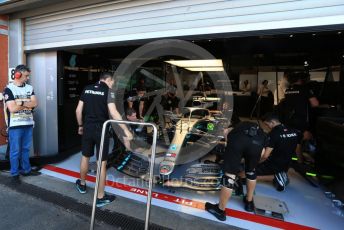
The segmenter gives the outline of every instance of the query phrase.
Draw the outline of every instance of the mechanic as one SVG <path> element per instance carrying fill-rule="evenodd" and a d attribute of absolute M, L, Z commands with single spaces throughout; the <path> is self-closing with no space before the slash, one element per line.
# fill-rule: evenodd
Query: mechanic
<path fill-rule="evenodd" d="M 255 168 L 259 161 L 261 156 L 264 152 L 264 148 L 266 144 L 267 138 L 266 134 L 263 131 L 257 124 L 249 122 L 241 122 L 228 134 L 227 141 L 227 146 L 225 151 L 223 169 L 224 174 L 222 180 L 222 187 L 220 193 L 219 203 L 217 204 L 206 202 L 205 209 L 212 214 L 218 219 L 222 221 L 226 220 L 225 208 L 232 194 L 237 174 L 241 171 L 241 159 L 245 158 L 245 169 L 247 189 L 247 195 L 243 198 L 245 210 L 250 212 L 254 211 L 253 195 L 256 184 L 256 175 Z"/>
<path fill-rule="evenodd" d="M 176 95 L 176 87 L 172 86 L 168 86 L 167 93 L 161 97 L 161 104 L 164 110 L 169 111 L 171 111 L 177 114 L 179 114 L 179 104 L 180 100 Z"/>
<path fill-rule="evenodd" d="M 94 155 L 94 145 L 97 149 L 97 159 L 99 155 L 102 127 L 104 122 L 109 119 L 109 112 L 113 119 L 122 120 L 121 116 L 116 109 L 115 100 L 115 92 L 111 89 L 114 83 L 114 78 L 112 74 L 107 72 L 101 74 L 100 81 L 92 85 L 86 86 L 82 93 L 76 109 L 76 116 L 79 127 L 78 134 L 82 136 L 82 156 L 80 164 L 80 178 L 76 182 L 77 190 L 82 194 L 86 193 L 86 177 L 88 170 L 90 157 Z M 98 208 L 111 203 L 116 197 L 105 194 L 106 170 L 106 166 L 109 149 L 109 135 L 106 136 L 104 143 L 101 168 L 101 174 L 99 184 L 99 190 L 96 205 Z M 132 140 L 132 135 L 125 124 L 118 125 L 122 128 L 128 140 Z"/>
<path fill-rule="evenodd" d="M 144 117 L 144 113 L 146 101 L 145 97 L 144 97 L 146 93 L 146 89 L 143 87 L 138 87 L 133 91 L 132 91 L 127 100 L 128 104 L 128 108 L 133 108 L 134 110 L 139 112 L 137 115 L 137 119 L 143 119 Z"/>
<path fill-rule="evenodd" d="M 282 121 L 286 125 L 293 128 L 298 129 L 302 133 L 303 137 L 303 141 L 312 139 L 311 126 L 311 108 L 319 106 L 319 102 L 315 96 L 312 90 L 305 84 L 308 78 L 309 78 L 309 74 L 304 72 L 295 72 L 287 75 L 290 86 L 285 93 L 285 99 L 281 102 L 279 106 L 282 110 L 281 113 L 282 117 Z M 301 163 L 303 162 L 303 157 L 301 151 L 301 147 L 299 147 L 296 152 L 298 158 L 298 162 Z"/>
<path fill-rule="evenodd" d="M 264 124 L 268 126 L 271 130 L 269 134 L 269 140 L 268 144 L 256 169 L 256 173 L 258 177 L 258 180 L 266 180 L 273 181 L 275 186 L 278 191 L 284 191 L 286 186 L 289 182 L 287 174 L 291 161 L 292 156 L 296 149 L 297 145 L 301 145 L 300 144 L 302 137 L 300 132 L 296 129 L 288 128 L 280 122 L 278 116 L 272 113 L 267 113 L 269 114 L 264 115 L 263 120 Z"/>

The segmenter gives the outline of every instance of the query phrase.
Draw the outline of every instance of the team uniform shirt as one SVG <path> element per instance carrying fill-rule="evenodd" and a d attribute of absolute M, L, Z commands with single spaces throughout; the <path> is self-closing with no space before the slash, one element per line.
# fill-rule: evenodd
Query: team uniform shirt
<path fill-rule="evenodd" d="M 224 159 L 224 163 L 223 168 L 224 172 L 232 174 L 238 174 L 241 170 L 241 159 L 244 158 L 245 160 L 245 172 L 253 172 L 258 164 L 263 148 L 266 147 L 268 138 L 267 137 L 263 130 L 257 127 L 257 124 L 250 122 L 241 122 L 228 134 L 227 141 L 227 145 L 225 150 Z M 255 135 L 250 135 L 250 129 L 253 128 L 257 130 Z"/>
<path fill-rule="evenodd" d="M 100 148 L 100 143 L 103 123 L 109 119 L 108 104 L 111 103 L 115 103 L 115 93 L 111 90 L 108 87 L 104 82 L 99 81 L 93 85 L 86 86 L 81 95 L 80 100 L 84 103 L 83 110 L 83 126 L 84 128 L 82 138 L 82 154 L 87 157 L 93 156 L 94 152 L 94 145 L 97 149 L 97 159 Z M 105 136 L 104 141 L 102 161 L 107 160 L 109 149 L 109 135 L 107 131 Z"/>
<path fill-rule="evenodd" d="M 102 124 L 109 119 L 109 115 L 107 103 L 115 103 L 115 95 L 114 91 L 110 90 L 107 85 L 103 82 L 100 81 L 93 85 L 86 86 L 81 95 L 80 100 L 84 102 L 83 115 L 84 126 L 88 124 Z"/>
<path fill-rule="evenodd" d="M 268 147 L 273 148 L 273 150 L 271 154 L 266 161 L 270 164 L 273 169 L 277 172 L 286 171 L 289 167 L 291 161 L 292 155 L 295 151 L 297 144 L 300 144 L 302 137 L 299 131 L 294 129 L 288 128 L 281 124 L 273 128 L 269 134 L 269 138 Z"/>
<path fill-rule="evenodd" d="M 180 101 L 178 97 L 174 96 L 176 97 L 171 97 L 167 95 L 163 95 L 161 100 L 161 104 L 164 110 L 170 111 L 174 109 L 178 108 L 179 102 Z"/>
<path fill-rule="evenodd" d="M 19 103 L 27 101 L 30 101 L 31 96 L 35 95 L 34 91 L 32 86 L 28 84 L 24 84 L 21 86 L 16 86 L 15 84 L 11 83 L 9 84 L 8 84 L 4 91 L 4 98 L 5 102 L 12 101 L 14 101 L 19 104 Z M 19 128 L 25 126 L 32 126 L 34 125 L 33 114 L 33 110 L 30 108 L 25 108 L 25 109 L 12 113 L 7 109 L 6 111 L 7 113 L 8 120 L 7 120 L 9 129 L 10 128 Z"/>
<path fill-rule="evenodd" d="M 146 98 L 144 97 L 140 97 L 138 96 L 136 91 L 131 91 L 127 100 L 133 102 L 132 108 L 134 109 L 137 115 L 137 118 L 140 119 L 141 119 L 139 112 L 139 107 L 141 102 L 146 103 Z M 145 111 L 143 110 L 146 108 L 143 108 L 142 116 L 144 116 Z"/>
<path fill-rule="evenodd" d="M 301 85 L 293 85 L 292 87 L 288 88 L 285 92 L 285 101 L 289 115 L 287 117 L 286 124 L 289 124 L 291 127 L 296 128 L 302 131 L 303 131 L 308 128 L 309 122 L 309 114 L 310 116 L 309 110 L 310 106 L 309 101 L 310 98 L 315 97 L 313 91 L 308 88 L 307 86 Z"/>

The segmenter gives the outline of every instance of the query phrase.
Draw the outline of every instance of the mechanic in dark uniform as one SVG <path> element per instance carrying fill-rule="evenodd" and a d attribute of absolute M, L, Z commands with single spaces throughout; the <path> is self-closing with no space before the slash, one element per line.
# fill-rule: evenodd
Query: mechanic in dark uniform
<path fill-rule="evenodd" d="M 171 111 L 177 114 L 179 114 L 179 104 L 180 100 L 176 95 L 176 87 L 172 86 L 168 86 L 167 93 L 161 97 L 161 104 L 164 110 L 167 111 Z"/>
<path fill-rule="evenodd" d="M 126 148 L 131 150 L 138 151 L 137 148 L 142 147 L 139 143 L 146 143 L 147 137 L 147 126 L 137 125 L 130 125 L 129 130 L 130 128 L 131 133 L 133 133 L 135 137 L 135 140 L 129 141 L 124 140 L 124 145 L 125 143 Z M 138 119 L 137 120 L 136 111 L 132 108 L 128 108 L 126 112 L 126 118 L 128 121 L 139 122 L 143 122 L 142 120 Z"/>
<path fill-rule="evenodd" d="M 282 113 L 283 117 L 282 122 L 289 127 L 297 129 L 301 132 L 303 136 L 303 140 L 309 140 L 312 138 L 310 121 L 311 119 L 311 108 L 318 107 L 319 103 L 313 92 L 305 83 L 308 78 L 309 78 L 309 74 L 304 72 L 294 72 L 296 73 L 291 73 L 287 76 L 290 87 L 286 90 L 285 94 L 285 98 L 282 103 L 283 111 Z M 296 152 L 298 157 L 298 162 L 301 163 L 303 162 L 303 157 L 301 153 L 301 148 L 298 148 Z"/>
<path fill-rule="evenodd" d="M 76 182 L 76 186 L 78 191 L 83 194 L 86 193 L 86 176 L 88 171 L 89 161 L 90 157 L 94 155 L 94 145 L 97 149 L 97 158 L 98 160 L 103 123 L 109 119 L 109 113 L 113 119 L 122 120 L 121 116 L 116 109 L 115 100 L 115 92 L 111 89 L 114 83 L 114 76 L 110 73 L 106 72 L 101 74 L 100 81 L 92 85 L 86 86 L 82 93 L 76 109 L 76 116 L 79 127 L 78 134 L 82 136 L 82 156 L 80 166 L 80 178 Z M 98 208 L 111 203 L 116 197 L 107 195 L 104 191 L 106 179 L 106 166 L 109 149 L 109 138 L 105 138 L 103 150 L 101 174 L 99 184 L 99 190 L 96 204 Z M 119 125 L 123 130 L 127 139 L 132 139 L 132 135 L 128 129 L 123 123 Z"/>
<path fill-rule="evenodd" d="M 144 117 L 145 108 L 146 100 L 145 96 L 146 90 L 144 87 L 138 87 L 134 89 L 133 90 L 130 94 L 127 100 L 128 104 L 128 108 L 132 108 L 136 111 L 138 112 L 137 115 L 137 119 L 143 119 Z"/>
<path fill-rule="evenodd" d="M 273 181 L 275 186 L 278 191 L 284 191 L 286 186 L 289 182 L 287 174 L 291 161 L 292 156 L 296 149 L 297 145 L 300 145 L 302 137 L 301 133 L 297 130 L 292 128 L 288 128 L 280 122 L 278 116 L 272 113 L 267 113 L 269 114 L 264 115 L 263 120 L 264 124 L 268 126 L 271 130 L 269 134 L 268 143 L 260 162 L 256 168 L 256 173 L 258 177 L 258 180 L 266 180 Z"/>
<path fill-rule="evenodd" d="M 237 174 L 241 171 L 241 159 L 245 158 L 245 169 L 247 190 L 247 194 L 244 198 L 245 210 L 250 212 L 254 211 L 253 195 L 256 184 L 256 174 L 255 169 L 261 157 L 264 152 L 264 148 L 266 144 L 267 138 L 266 134 L 263 131 L 257 124 L 249 122 L 241 122 L 227 135 L 227 145 L 224 158 L 223 170 L 224 174 L 222 180 L 222 187 L 220 193 L 220 197 L 219 204 L 212 204 L 207 201 L 204 208 L 218 219 L 222 221 L 226 220 L 225 208 L 232 194 Z"/>

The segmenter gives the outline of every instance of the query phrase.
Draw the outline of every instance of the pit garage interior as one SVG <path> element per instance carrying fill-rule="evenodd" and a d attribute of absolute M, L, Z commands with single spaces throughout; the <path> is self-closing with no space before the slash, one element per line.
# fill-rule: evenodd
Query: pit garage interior
<path fill-rule="evenodd" d="M 189 38 L 185 40 L 200 46 L 208 51 L 216 58 L 222 60 L 224 69 L 230 79 L 232 89 L 235 93 L 234 110 L 239 116 L 248 118 L 252 115 L 256 116 L 258 111 L 252 111 L 256 100 L 245 100 L 247 95 L 240 93 L 240 88 L 244 80 L 249 80 L 251 87 L 251 92 L 256 92 L 259 85 L 265 79 L 269 81 L 269 87 L 274 94 L 274 104 L 277 105 L 279 100 L 277 89 L 285 71 L 309 71 L 311 83 L 316 96 L 324 107 L 319 115 L 331 113 L 335 116 L 336 111 L 340 110 L 343 102 L 343 96 L 341 91 L 342 83 L 340 79 L 341 69 L 344 59 L 343 43 L 344 37 L 341 31 L 330 31 L 326 32 L 320 32 L 255 36 L 224 38 Z M 114 72 L 124 58 L 137 48 L 150 41 L 140 42 L 121 43 L 110 46 L 103 46 L 88 48 L 58 50 L 58 73 L 60 77 L 58 83 L 59 105 L 59 123 L 62 127 L 77 128 L 75 119 L 70 119 L 70 115 L 75 109 L 80 94 L 84 86 L 97 81 L 100 71 L 107 71 Z M 167 86 L 163 84 L 157 84 L 144 75 L 147 71 L 140 71 L 145 69 L 154 73 L 165 82 L 171 81 L 174 77 L 170 65 L 165 61 L 182 59 L 180 57 L 165 57 L 149 60 L 139 69 L 134 71 L 128 85 L 119 87 L 129 92 L 140 78 L 144 78 L 147 89 L 153 91 Z M 77 136 L 60 129 L 59 140 L 59 152 L 64 151 L 80 144 L 74 141 Z M 178 68 L 182 83 L 188 83 L 195 73 L 182 68 Z M 205 70 L 203 85 L 214 87 L 214 83 L 208 78 Z M 202 82 L 200 80 L 198 89 L 203 90 Z"/>
<path fill-rule="evenodd" d="M 279 91 L 285 71 L 306 71 L 310 73 L 309 84 L 322 105 L 312 111 L 315 140 L 304 153 L 308 160 L 306 164 L 297 165 L 294 157 L 292 166 L 288 172 L 290 183 L 284 192 L 277 192 L 271 182 L 258 182 L 254 196 L 275 205 L 264 213 L 249 213 L 244 210 L 241 196 L 237 193 L 227 205 L 225 224 L 247 229 L 342 229 L 344 214 L 343 208 L 344 128 L 343 124 L 344 92 L 344 3 L 340 0 L 263 0 L 259 1 L 245 0 L 228 1 L 222 0 L 194 0 L 182 1 L 160 0 L 111 1 L 107 0 L 49 0 L 22 0 L 18 1 L 0 1 L 0 14 L 8 15 L 8 21 L 1 21 L 8 29 L 9 46 L 8 68 L 25 62 L 32 70 L 30 81 L 39 100 L 39 105 L 34 115 L 36 120 L 31 161 L 42 168 L 40 172 L 69 182 L 74 191 L 75 181 L 79 176 L 80 162 L 80 138 L 77 134 L 78 126 L 75 117 L 75 110 L 81 92 L 85 85 L 96 82 L 101 71 L 115 72 L 123 61 L 130 53 L 148 43 L 163 39 L 178 39 L 203 48 L 221 62 L 222 72 L 190 71 L 166 62 L 173 60 L 194 59 L 190 57 L 166 55 L 149 59 L 126 76 L 129 83 L 116 82 L 116 103 L 126 105 L 129 92 L 134 89 L 140 78 L 145 80 L 147 105 L 154 101 L 154 91 L 165 92 L 178 76 L 182 85 L 176 87 L 183 92 L 189 92 L 191 83 L 199 76 L 193 97 L 186 105 L 193 109 L 197 106 L 212 105 L 211 110 L 217 110 L 222 105 L 215 98 L 224 96 L 218 89 L 218 82 L 230 92 L 230 110 L 242 120 L 251 120 L 263 124 L 256 118 L 262 115 L 256 104 L 257 100 L 256 91 L 263 80 L 268 80 L 268 86 L 274 96 L 273 101 L 276 106 L 280 100 Z M 147 192 L 147 150 L 136 154 L 120 149 L 120 158 L 109 165 L 106 191 L 145 204 Z M 215 221 L 219 221 L 204 210 L 205 202 L 217 202 L 219 193 L 216 189 L 206 189 L 175 180 L 176 183 L 162 184 L 154 180 L 152 207 L 157 206 Z M 177 179 L 184 176 L 186 172 L 197 172 L 204 167 L 211 173 L 215 170 L 219 176 L 219 165 L 212 162 L 221 160 L 221 141 L 213 142 L 212 131 L 222 125 L 213 125 L 216 117 L 210 122 L 201 114 L 196 114 L 201 122 L 202 133 L 213 146 L 201 150 L 209 150 L 209 154 L 188 154 L 184 163 L 177 164 L 172 171 Z M 165 149 L 174 150 L 176 146 L 166 144 L 176 134 L 173 123 L 170 129 L 160 129 L 159 141 L 154 174 L 159 175 L 160 164 L 170 152 Z M 91 170 L 87 179 L 88 186 L 94 187 L 95 177 L 94 166 L 95 158 L 91 158 Z M 212 73 L 218 74 L 225 73 L 230 79 L 225 82 L 219 82 L 212 78 Z M 186 144 L 191 146 L 200 136 L 196 133 L 190 133 Z M 251 86 L 251 93 L 242 93 L 241 86 L 246 79 Z M 147 116 L 146 120 L 160 125 L 154 116 Z M 0 160 L 1 166 L 8 165 L 8 161 Z M 3 145 L 0 152 L 4 154 L 7 145 Z"/>
<path fill-rule="evenodd" d="M 227 214 L 234 218 L 227 218 L 227 224 L 250 229 L 293 228 L 324 228 L 339 229 L 343 219 L 343 213 L 325 196 L 324 191 L 331 191 L 340 201 L 344 198 L 342 169 L 344 162 L 343 142 L 344 132 L 343 124 L 344 46 L 344 33 L 340 30 L 314 30 L 313 32 L 293 33 L 282 31 L 257 35 L 251 34 L 232 36 L 224 35 L 217 37 L 206 36 L 186 37 L 182 39 L 206 49 L 217 59 L 222 60 L 224 70 L 228 75 L 233 92 L 233 109 L 240 119 L 257 121 L 257 110 L 253 110 L 257 98 L 253 96 L 263 79 L 269 81 L 269 87 L 274 94 L 274 105 L 278 103 L 278 87 L 285 71 L 308 71 L 310 75 L 309 82 L 320 102 L 321 106 L 313 111 L 315 129 L 316 151 L 308 154 L 315 161 L 302 168 L 291 168 L 289 174 L 291 182 L 286 191 L 282 193 L 275 190 L 270 183 L 262 182 L 257 184 L 256 195 L 262 195 L 282 201 L 287 205 L 289 213 L 284 213 L 283 221 L 264 217 L 255 218 L 253 214 L 244 212 L 240 196 L 234 196 L 233 201 L 228 204 Z M 57 82 L 58 102 L 58 156 L 53 157 L 55 162 L 44 167 L 42 171 L 46 174 L 58 177 L 74 183 L 79 170 L 80 148 L 80 138 L 77 134 L 78 126 L 75 117 L 75 109 L 84 86 L 96 82 L 101 71 L 114 71 L 131 52 L 150 41 L 146 40 L 95 46 L 84 46 L 71 49 L 57 49 L 57 66 L 58 78 Z M 203 201 L 216 202 L 218 194 L 216 191 L 199 191 L 181 186 L 173 187 L 155 185 L 153 204 L 175 210 L 210 219 L 217 220 L 199 208 Z M 131 74 L 129 84 L 119 86 L 119 103 L 126 103 L 126 94 L 144 77 L 147 93 L 168 87 L 161 82 L 173 82 L 172 66 L 165 61 L 182 59 L 182 57 L 163 56 L 146 62 Z M 116 178 L 117 186 L 108 181 L 110 185 L 105 189 L 109 192 L 144 202 L 146 198 L 142 195 L 147 187 L 144 182 L 139 186 L 122 187 L 117 185 L 130 181 L 130 177 L 111 166 L 108 171 L 110 178 Z M 211 91 L 204 88 L 216 85 L 204 70 L 203 76 L 198 85 L 198 92 L 202 97 Z M 181 82 L 187 86 L 196 73 L 176 66 Z M 252 93 L 248 94 L 239 91 L 244 80 L 249 80 Z M 163 80 L 158 84 L 147 77 L 151 73 Z M 35 51 L 27 54 L 30 65 L 30 56 L 35 56 Z M 192 163 L 200 163 L 199 158 Z M 92 186 L 93 182 L 87 182 Z"/>

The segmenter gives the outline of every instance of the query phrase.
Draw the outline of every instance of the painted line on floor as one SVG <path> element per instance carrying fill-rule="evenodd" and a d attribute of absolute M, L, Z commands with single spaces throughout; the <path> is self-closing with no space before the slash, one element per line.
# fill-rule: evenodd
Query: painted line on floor
<path fill-rule="evenodd" d="M 315 228 L 293 223 L 279 220 L 249 213 L 237 210 L 231 209 L 226 208 L 226 215 L 232 217 L 261 224 L 273 227 L 284 229 L 314 230 L 317 228 Z M 153 192 L 152 194 L 152 198 L 158 199 L 181 205 L 198 209 L 204 210 L 205 203 L 197 201 L 174 196 L 161 193 Z M 111 187 L 140 195 L 147 196 L 148 191 L 145 189 L 131 186 L 113 181 L 107 180 L 106 185 Z M 80 173 L 51 165 L 45 165 L 44 169 L 48 170 L 69 176 L 79 178 Z M 87 175 L 87 180 L 95 183 L 97 177 Z"/>

